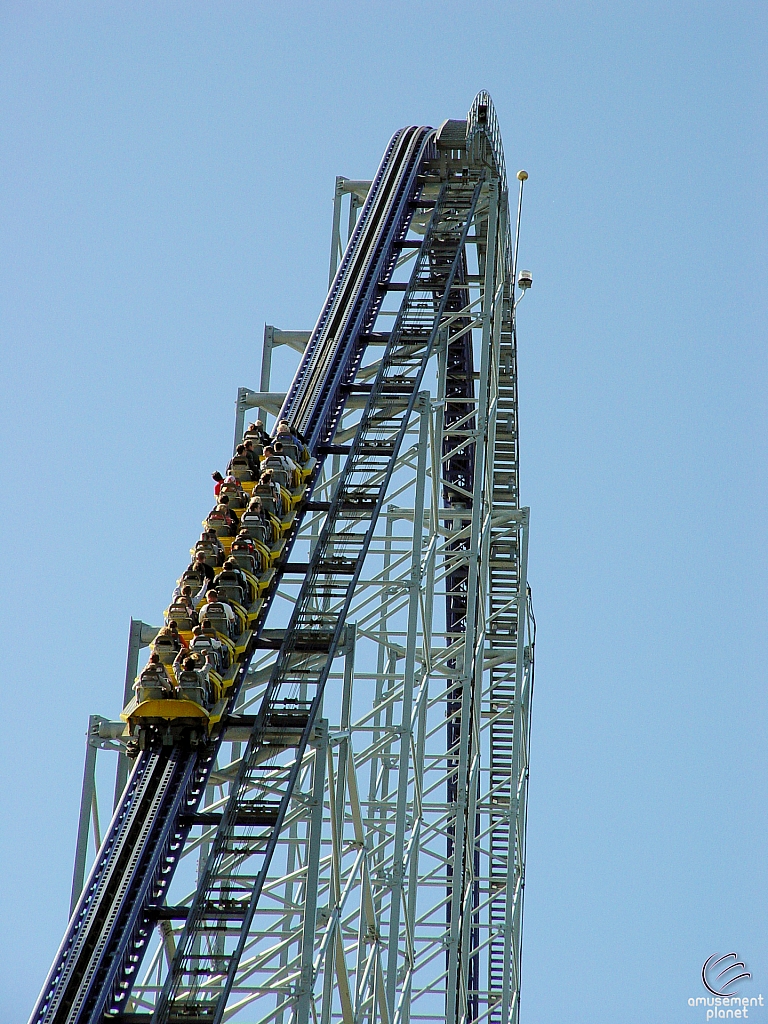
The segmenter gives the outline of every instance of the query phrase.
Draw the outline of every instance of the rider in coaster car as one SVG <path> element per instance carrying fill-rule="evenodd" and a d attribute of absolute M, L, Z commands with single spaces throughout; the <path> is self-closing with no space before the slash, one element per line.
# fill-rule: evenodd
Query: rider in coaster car
<path fill-rule="evenodd" d="M 260 479 L 253 492 L 253 497 L 259 497 L 265 510 L 279 518 L 283 515 L 283 507 L 282 496 L 279 485 L 275 480 L 271 471 L 269 470 L 263 472 Z"/>
<path fill-rule="evenodd" d="M 273 444 L 275 457 L 281 459 L 288 473 L 292 488 L 297 487 L 300 483 L 301 478 L 298 464 L 286 451 L 283 442 L 276 440 Z"/>
<path fill-rule="evenodd" d="M 174 685 L 166 667 L 161 661 L 159 653 L 153 652 L 150 656 L 147 664 L 135 681 L 133 687 L 139 702 L 151 699 L 171 698 L 174 694 Z"/>
<path fill-rule="evenodd" d="M 189 648 L 190 652 L 202 656 L 209 654 L 213 660 L 215 669 L 220 672 L 225 671 L 229 664 L 229 653 L 224 644 L 220 641 L 211 626 L 209 631 L 204 630 L 203 626 L 197 625 L 193 631 L 193 637 Z"/>
<path fill-rule="evenodd" d="M 172 664 L 178 652 L 187 650 L 187 643 L 178 631 L 178 624 L 174 618 L 160 629 L 154 641 L 153 648 L 155 653 L 158 653 L 163 664 Z"/>
<path fill-rule="evenodd" d="M 191 631 L 198 621 L 197 613 L 194 608 L 190 595 L 179 595 L 178 599 L 172 602 L 167 611 L 166 621 L 175 620 L 180 631 Z"/>
<path fill-rule="evenodd" d="M 228 595 L 243 605 L 250 605 L 252 598 L 251 585 L 239 566 L 236 560 L 230 557 L 225 561 L 223 569 L 217 580 L 216 589 L 224 596 Z M 236 593 L 238 589 L 241 593 L 239 599 Z"/>
<path fill-rule="evenodd" d="M 209 529 L 213 529 L 217 536 L 236 536 L 238 523 L 236 517 L 229 507 L 229 499 L 225 494 L 213 510 L 209 514 L 206 521 Z"/>
<path fill-rule="evenodd" d="M 181 586 L 180 593 L 172 604 L 183 606 L 190 620 L 192 620 L 193 624 L 197 624 L 198 616 L 194 606 L 194 597 L 192 593 L 191 585 L 185 584 Z"/>
<path fill-rule="evenodd" d="M 233 475 L 228 475 L 222 485 L 219 497 L 220 504 L 226 496 L 230 509 L 235 510 L 239 510 L 247 507 L 249 498 L 237 479 Z"/>
<path fill-rule="evenodd" d="M 231 653 L 229 648 L 219 640 L 215 626 L 210 621 L 201 623 L 202 634 L 211 639 L 217 644 L 221 644 L 221 662 L 224 670 L 229 669 L 231 662 Z"/>
<path fill-rule="evenodd" d="M 185 569 L 173 594 L 172 600 L 174 604 L 179 598 L 185 586 L 190 586 L 193 605 L 197 605 L 215 578 L 214 569 L 205 562 L 205 555 L 202 551 L 198 551 L 189 566 Z"/>
<path fill-rule="evenodd" d="M 236 452 L 227 467 L 227 473 L 239 480 L 252 481 L 258 478 L 258 465 L 254 466 L 254 460 L 252 451 L 248 451 L 245 444 L 237 444 Z"/>
<path fill-rule="evenodd" d="M 259 445 L 255 447 L 252 441 L 249 439 L 244 442 L 244 453 L 250 468 L 253 475 L 252 479 L 257 480 L 260 473 L 260 459 L 263 452 L 263 446 Z"/>
<path fill-rule="evenodd" d="M 212 478 L 214 482 L 214 495 L 218 498 L 224 479 L 223 475 L 218 471 L 214 471 L 212 474 Z"/>
<path fill-rule="evenodd" d="M 249 439 L 253 441 L 254 446 L 264 446 L 270 443 L 271 437 L 265 429 L 263 421 L 258 420 L 249 424 L 244 436 L 244 441 Z"/>
<path fill-rule="evenodd" d="M 195 544 L 195 553 L 202 552 L 207 564 L 212 567 L 222 565 L 225 558 L 225 551 L 214 530 L 206 530 L 202 532 L 200 540 Z"/>
<path fill-rule="evenodd" d="M 267 547 L 273 543 L 273 526 L 263 507 L 261 498 L 257 495 L 252 498 L 248 508 L 241 517 L 240 524 L 241 528 L 239 536 L 244 532 L 253 539 L 259 541 Z"/>
<path fill-rule="evenodd" d="M 202 551 L 196 551 L 193 561 L 191 562 L 186 571 L 194 571 L 202 575 L 209 586 L 213 583 L 215 576 L 214 569 L 206 561 L 205 553 Z"/>
<path fill-rule="evenodd" d="M 275 441 L 282 443 L 285 454 L 291 458 L 296 464 L 305 465 L 309 459 L 309 451 L 302 439 L 292 432 L 288 421 L 283 419 L 278 422 Z"/>
<path fill-rule="evenodd" d="M 241 519 L 241 528 L 231 547 L 230 557 L 235 561 L 238 566 L 252 573 L 257 571 L 257 562 L 259 555 L 250 536 L 247 528 L 243 527 L 242 520 L 248 513 L 247 511 Z"/>
<path fill-rule="evenodd" d="M 295 463 L 276 452 L 274 445 L 270 445 L 265 448 L 264 455 L 262 462 L 262 470 L 271 472 L 276 482 L 287 489 L 291 489 L 293 485 L 293 481 L 295 474 Z"/>
<path fill-rule="evenodd" d="M 178 683 L 177 690 L 179 696 L 192 700 L 196 703 L 203 705 L 210 702 L 210 671 L 213 666 L 211 657 L 207 653 L 199 658 L 193 655 L 180 653 L 173 666 Z"/>
<path fill-rule="evenodd" d="M 219 631 L 233 638 L 236 636 L 237 624 L 237 618 L 234 611 L 229 603 L 221 597 L 216 589 L 212 588 L 207 593 L 207 603 L 200 609 L 200 624 L 204 625 L 209 622 Z"/>

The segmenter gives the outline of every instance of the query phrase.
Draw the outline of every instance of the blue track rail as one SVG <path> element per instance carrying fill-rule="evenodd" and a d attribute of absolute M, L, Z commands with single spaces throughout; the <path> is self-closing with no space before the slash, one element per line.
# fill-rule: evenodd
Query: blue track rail
<path fill-rule="evenodd" d="M 139 757 L 30 1019 L 30 1024 L 99 1024 L 108 1016 L 118 1015 L 125 1004 L 187 838 L 221 742 L 221 731 L 204 750 L 173 749 L 144 750 Z M 420 167 L 434 155 L 434 131 L 425 127 L 408 127 L 396 133 L 387 148 L 355 230 L 281 412 L 305 436 L 318 461 L 307 496 L 311 493 L 321 468 L 324 446 L 331 441 L 358 368 L 418 200 Z M 231 715 L 281 575 L 279 565 L 275 583 L 270 590 L 233 686 L 228 711 Z M 286 558 L 299 530 L 300 514 L 286 540 Z"/>

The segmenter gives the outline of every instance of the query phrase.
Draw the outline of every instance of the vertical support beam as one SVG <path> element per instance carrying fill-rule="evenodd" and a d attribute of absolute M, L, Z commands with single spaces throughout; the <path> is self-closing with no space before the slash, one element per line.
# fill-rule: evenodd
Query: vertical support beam
<path fill-rule="evenodd" d="M 430 392 L 421 392 L 417 398 L 420 415 L 410 580 L 401 722 L 400 731 L 398 784 L 392 870 L 386 985 L 386 998 L 390 1020 L 394 1019 L 398 969 L 398 954 L 400 939 L 401 906 L 404 886 L 404 853 L 409 774 L 411 755 L 412 715 L 421 579 L 421 562 L 430 413 Z"/>
<path fill-rule="evenodd" d="M 354 192 L 350 192 L 348 218 L 347 235 L 346 244 L 348 245 L 356 224 L 357 214 L 360 204 L 358 197 Z"/>
<path fill-rule="evenodd" d="M 332 939 L 328 944 L 325 955 L 323 981 L 323 990 L 321 1008 L 321 1015 L 319 1024 L 330 1024 L 332 1015 L 334 991 L 334 975 L 335 947 Z M 329 783 L 332 779 L 329 774 Z M 333 891 L 330 897 L 333 900 Z"/>
<path fill-rule="evenodd" d="M 325 779 L 325 761 L 330 758 L 328 751 L 328 730 L 326 721 L 324 746 L 317 748 L 317 757 L 323 757 L 322 781 L 318 782 L 317 761 L 315 765 L 314 787 L 320 786 L 319 806 L 313 803 L 312 830 L 308 859 L 307 894 L 305 908 L 300 993 L 297 1009 L 298 1020 L 295 1024 L 306 1024 L 310 1007 L 313 967 L 316 907 L 319 871 L 319 846 L 316 861 L 312 860 L 316 835 L 319 845 L 322 826 L 322 807 Z M 348 730 L 351 711 L 352 686 L 354 675 L 354 656 L 356 637 L 356 624 L 347 624 L 343 649 L 344 657 L 344 680 L 342 698 L 341 731 Z M 336 799 L 335 810 L 335 832 L 340 848 L 343 842 L 347 761 L 349 746 L 349 738 L 342 738 L 339 745 L 339 766 L 335 786 Z M 333 944 L 327 956 L 326 969 L 332 976 L 335 944 Z M 310 910 L 313 915 L 313 926 L 308 940 L 307 923 Z M 303 1003 L 305 982 L 305 973 L 309 981 L 306 1008 Z M 290 848 L 287 869 L 289 876 L 293 870 L 293 862 Z M 290 888 L 286 893 L 286 902 L 291 903 Z M 333 784 L 333 773 L 329 771 L 329 785 Z M 314 911 L 310 906 L 309 893 L 314 901 Z M 334 804 L 331 800 L 331 811 L 334 812 Z M 275 1019 L 282 1020 L 282 1012 Z"/>
<path fill-rule="evenodd" d="M 451 875 L 451 917 L 449 931 L 446 1024 L 458 1024 L 463 1014 L 458 1001 L 460 994 L 466 991 L 466 973 L 462 973 L 462 965 L 466 966 L 469 951 L 463 949 L 460 940 L 466 876 L 474 871 L 471 854 L 468 861 L 468 829 L 474 830 L 474 818 L 469 822 L 469 773 L 473 727 L 473 697 L 475 674 L 475 660 L 479 646 L 482 659 L 482 647 L 478 640 L 478 609 L 481 533 L 487 502 L 484 488 L 488 425 L 489 387 L 495 282 L 498 199 L 498 182 L 492 180 L 488 186 L 488 213 L 487 246 L 481 318 L 482 328 L 473 488 L 468 567 L 466 629 L 461 680 L 462 691 L 461 728 L 458 759 L 454 856 Z"/>
<path fill-rule="evenodd" d="M 93 828 L 94 846 L 97 851 L 101 847 L 101 834 L 99 818 L 97 793 L 96 793 L 95 784 L 92 796 L 92 803 L 91 816 Z"/>
<path fill-rule="evenodd" d="M 95 775 L 100 716 L 89 716 L 86 752 L 71 896 L 70 916 L 77 904 L 84 884 L 87 855 L 89 826 L 93 823 L 95 846 L 100 846 L 100 835 Z M 138 660 L 140 649 L 150 644 L 159 630 L 139 620 L 130 619 L 130 623 L 124 687 L 123 706 L 127 705 L 132 696 L 132 685 L 138 670 Z M 131 761 L 125 754 L 119 753 L 118 758 L 113 804 L 113 811 L 117 807 L 125 787 L 131 767 Z"/>
<path fill-rule="evenodd" d="M 345 626 L 344 663 L 344 672 L 340 727 L 341 738 L 338 747 L 338 763 L 336 788 L 337 831 L 340 843 L 343 847 L 343 833 L 345 816 L 348 764 L 351 748 L 349 735 L 354 671 L 354 662 L 357 627 L 355 623 L 350 623 Z"/>
<path fill-rule="evenodd" d="M 250 389 L 240 387 L 237 393 L 234 436 L 233 443 L 233 455 L 234 455 L 238 444 L 241 443 L 244 433 L 244 424 L 246 408 L 246 399 Z"/>
<path fill-rule="evenodd" d="M 388 701 L 384 715 L 380 710 L 385 692 L 393 686 L 396 663 L 384 640 L 387 634 L 390 606 L 387 585 L 390 579 L 392 558 L 394 510 L 389 505 L 386 515 L 382 578 L 383 584 L 380 594 L 380 608 L 377 626 L 379 637 L 374 702 L 373 728 L 371 740 L 374 749 L 378 751 L 382 736 L 382 729 L 386 729 L 391 725 L 392 713 L 392 703 Z M 381 752 L 373 755 L 370 763 L 368 802 L 370 809 L 370 822 L 368 828 L 372 851 L 371 864 L 378 868 L 384 857 L 384 842 L 386 834 L 383 805 L 389 786 L 389 756 L 392 742 L 387 742 Z M 377 887 L 375 894 L 375 913 L 377 920 L 382 912 L 383 888 Z M 381 766 L 381 779 L 377 778 Z"/>
<path fill-rule="evenodd" d="M 95 779 L 95 771 L 97 748 L 90 740 L 95 730 L 98 737 L 98 716 L 91 715 L 89 719 L 86 741 L 86 750 L 74 865 L 70 907 L 70 917 L 74 911 L 80 897 L 84 885 L 89 832 L 93 803 L 96 794 Z"/>
<path fill-rule="evenodd" d="M 272 353 L 274 345 L 274 326 L 265 324 L 262 354 L 262 359 L 260 381 L 260 391 L 263 393 L 268 393 L 270 389 Z M 258 409 L 258 418 L 266 425 L 267 409 Z M 241 431 L 240 439 L 243 437 Z"/>
<path fill-rule="evenodd" d="M 317 902 L 324 800 L 325 772 L 328 744 L 328 720 L 321 720 L 315 727 L 315 753 L 313 771 L 312 801 L 305 895 L 304 920 L 302 940 L 299 991 L 296 1010 L 295 1024 L 308 1024 L 312 992 L 313 959 L 316 927 Z"/>
<path fill-rule="evenodd" d="M 414 783 L 413 834 L 409 848 L 408 883 L 406 902 L 406 931 L 414 937 L 416 928 L 421 836 L 423 812 L 424 766 L 428 721 L 429 682 L 431 671 L 431 654 L 436 558 L 435 547 L 433 543 L 424 568 L 422 623 L 422 654 L 423 660 L 422 677 L 416 710 L 416 735 L 414 765 Z M 437 535 L 439 504 L 439 485 L 436 479 L 439 475 L 440 455 L 442 447 L 435 449 L 435 427 L 431 409 L 430 422 L 430 451 L 432 475 L 432 499 L 430 505 L 429 532 L 433 537 Z M 403 989 L 399 1024 L 409 1024 L 410 1018 L 412 982 L 414 965 L 411 961 Z M 437 410 L 442 418 L 443 405 L 438 401 Z"/>
<path fill-rule="evenodd" d="M 130 619 L 130 624 L 123 701 L 124 708 L 133 696 L 133 684 L 138 671 L 138 661 L 140 649 L 149 645 L 154 638 L 158 630 L 139 620 Z M 125 787 L 131 767 L 131 761 L 126 755 L 121 753 L 118 758 L 113 804 L 113 811 L 117 807 Z"/>
<path fill-rule="evenodd" d="M 334 197 L 333 222 L 332 229 L 328 286 L 330 290 L 337 271 L 340 257 L 340 230 L 342 199 L 344 192 L 343 186 L 345 179 L 343 176 L 337 176 L 336 181 Z"/>
<path fill-rule="evenodd" d="M 328 746 L 328 785 L 327 792 L 329 804 L 331 832 L 331 868 L 329 904 L 333 906 L 330 936 L 326 954 L 323 1001 L 321 1024 L 330 1024 L 333 995 L 333 985 L 334 965 L 343 1024 L 352 1024 L 354 1016 L 350 983 L 341 931 L 342 878 L 342 843 L 337 826 L 339 818 L 336 807 L 336 786 L 332 752 Z"/>

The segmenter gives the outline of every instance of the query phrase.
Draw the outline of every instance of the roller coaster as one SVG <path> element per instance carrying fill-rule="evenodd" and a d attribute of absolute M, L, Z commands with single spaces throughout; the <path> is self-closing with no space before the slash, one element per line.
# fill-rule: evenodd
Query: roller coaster
<path fill-rule="evenodd" d="M 513 218 L 497 116 L 488 93 L 478 94 L 466 118 L 396 131 L 371 182 L 337 178 L 329 292 L 312 332 L 266 330 L 260 391 L 238 391 L 235 443 L 241 442 L 247 409 L 285 421 L 310 452 L 288 490 L 258 573 L 249 562 L 230 636 L 211 628 L 230 653 L 210 681 L 210 693 L 131 694 L 139 648 L 154 642 L 158 630 L 132 622 L 125 709 L 120 723 L 91 716 L 85 772 L 92 784 L 96 748 L 119 751 L 114 815 L 102 838 L 94 818 L 96 855 L 86 879 L 85 864 L 95 792 L 84 788 L 71 918 L 29 1024 L 216 1024 L 227 1021 L 285 1024 L 434 1021 L 518 1024 L 528 767 L 535 628 L 527 577 L 528 509 L 519 506 L 515 306 L 531 277 L 516 275 L 524 171 Z M 270 392 L 271 352 L 281 343 L 301 353 L 288 393 Z M 341 228 L 344 203 L 349 213 L 346 245 Z"/>

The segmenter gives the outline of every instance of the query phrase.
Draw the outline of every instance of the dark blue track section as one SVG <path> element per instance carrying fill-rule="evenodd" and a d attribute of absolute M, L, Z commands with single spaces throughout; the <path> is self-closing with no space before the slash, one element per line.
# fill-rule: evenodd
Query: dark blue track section
<path fill-rule="evenodd" d="M 333 438 L 346 398 L 345 388 L 353 381 L 366 347 L 366 334 L 372 328 L 385 294 L 383 287 L 390 278 L 412 215 L 412 204 L 418 190 L 417 176 L 424 161 L 435 154 L 432 129 L 411 127 L 400 131 L 392 139 L 377 173 L 355 229 L 280 414 L 302 433 L 313 452 Z M 381 189 L 387 189 L 386 204 L 377 201 Z"/>
<path fill-rule="evenodd" d="M 103 1024 L 105 1017 L 119 1014 L 127 999 L 191 827 L 189 818 L 198 808 L 221 741 L 221 733 L 202 751 L 174 748 L 141 752 L 29 1022 L 34 1024 Z M 323 457 L 321 447 L 332 439 L 348 393 L 363 356 L 367 342 L 413 213 L 420 188 L 419 170 L 434 154 L 434 132 L 428 128 L 409 127 L 396 133 L 388 146 L 353 235 L 281 412 L 307 439 L 318 460 L 307 498 L 318 477 Z M 232 712 L 280 578 L 279 568 L 231 692 L 228 714 Z M 299 516 L 286 540 L 286 559 L 297 536 Z"/>

